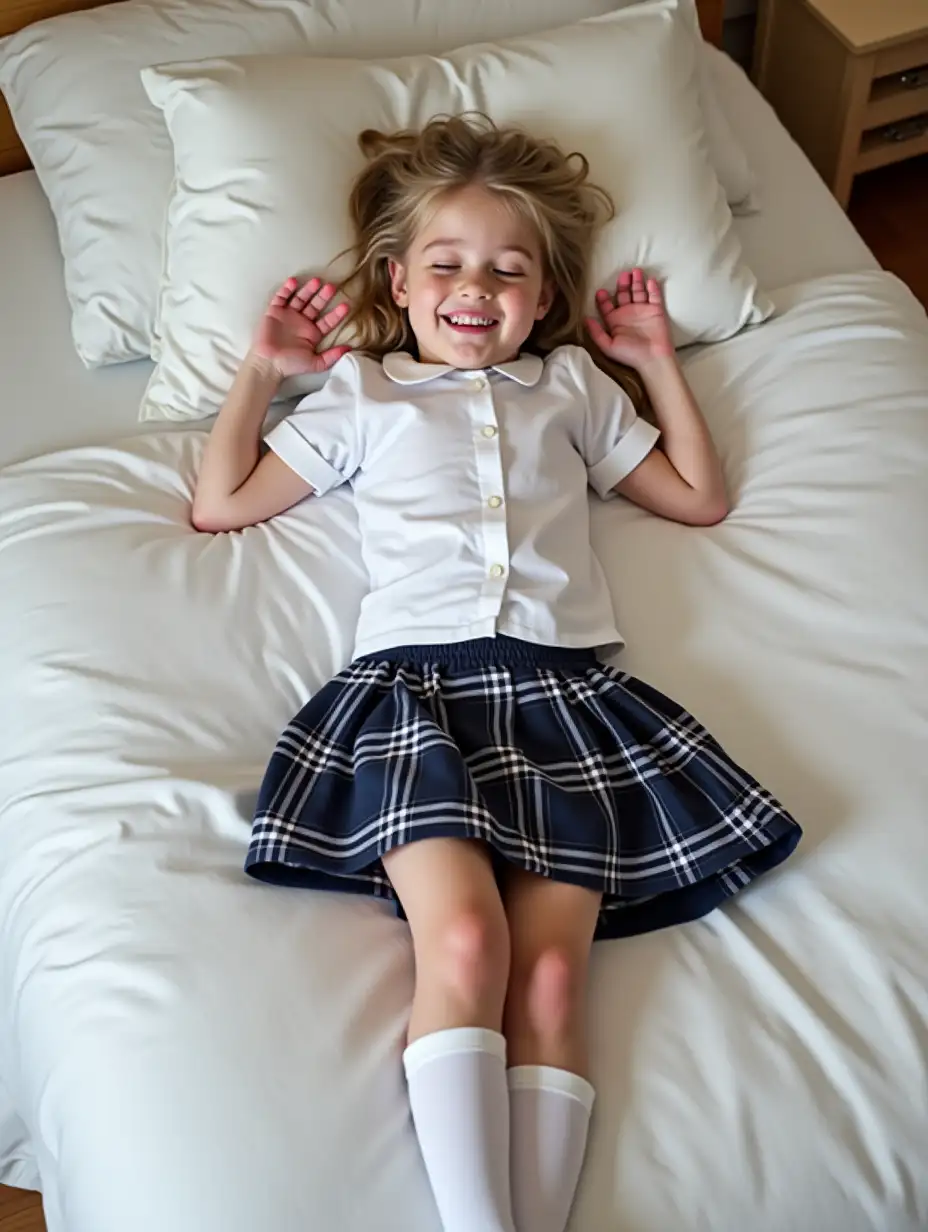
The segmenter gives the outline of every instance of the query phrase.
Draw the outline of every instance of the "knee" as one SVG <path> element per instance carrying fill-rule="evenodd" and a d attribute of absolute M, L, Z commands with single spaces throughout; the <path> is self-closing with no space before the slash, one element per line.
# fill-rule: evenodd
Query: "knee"
<path fill-rule="evenodd" d="M 444 979 L 465 996 L 479 994 L 490 988 L 504 988 L 508 979 L 510 959 L 508 926 L 502 910 L 498 915 L 478 908 L 466 908 L 451 914 L 432 941 L 431 951 Z"/>
<path fill-rule="evenodd" d="M 559 1035 L 570 1030 L 586 990 L 586 960 L 581 961 L 567 946 L 551 944 L 535 954 L 513 974 L 513 991 L 532 1031 L 541 1036 Z"/>

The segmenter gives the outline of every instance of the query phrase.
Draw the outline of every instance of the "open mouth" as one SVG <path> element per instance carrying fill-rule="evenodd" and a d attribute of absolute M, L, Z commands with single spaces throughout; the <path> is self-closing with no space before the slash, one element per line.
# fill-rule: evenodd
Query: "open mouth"
<path fill-rule="evenodd" d="M 497 319 L 474 314 L 454 313 L 441 316 L 442 321 L 457 332 L 472 334 L 479 334 L 488 332 L 496 328 L 499 323 Z"/>

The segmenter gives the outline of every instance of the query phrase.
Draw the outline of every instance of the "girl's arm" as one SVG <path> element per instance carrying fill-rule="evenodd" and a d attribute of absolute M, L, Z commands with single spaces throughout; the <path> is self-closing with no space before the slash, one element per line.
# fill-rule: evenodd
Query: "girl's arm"
<path fill-rule="evenodd" d="M 729 511 L 719 459 L 706 424 L 678 364 L 658 282 L 652 279 L 645 283 L 641 269 L 637 269 L 619 276 L 615 302 L 604 289 L 596 294 L 602 322 L 591 319 L 587 322 L 592 339 L 608 356 L 636 368 L 644 381 L 662 435 L 661 448 L 655 448 L 614 490 L 661 517 L 693 525 L 710 525 L 722 521 Z"/>
<path fill-rule="evenodd" d="M 212 533 L 239 529 L 269 519 L 307 497 L 313 489 L 272 451 L 259 460 L 261 431 L 267 411 L 285 376 L 326 370 L 351 348 L 341 346 L 319 352 L 320 342 L 348 312 L 347 304 L 319 316 L 336 292 L 334 287 L 314 278 L 300 288 L 296 279 L 288 279 L 275 295 L 257 331 L 251 351 L 242 364 L 209 437 L 194 494 L 192 520 L 195 529 Z"/>
<path fill-rule="evenodd" d="M 208 439 L 193 501 L 192 522 L 196 530 L 213 533 L 238 529 L 266 520 L 289 508 L 310 494 L 311 487 L 274 453 L 269 452 L 259 461 L 261 431 L 267 410 L 281 383 L 281 377 L 258 357 L 249 354 L 240 369 Z"/>
<path fill-rule="evenodd" d="M 728 515 L 728 503 L 719 459 L 707 426 L 675 357 L 658 358 L 639 369 L 662 434 L 661 447 L 654 449 L 614 490 L 659 516 L 693 525 L 710 525 L 718 523 Z"/>

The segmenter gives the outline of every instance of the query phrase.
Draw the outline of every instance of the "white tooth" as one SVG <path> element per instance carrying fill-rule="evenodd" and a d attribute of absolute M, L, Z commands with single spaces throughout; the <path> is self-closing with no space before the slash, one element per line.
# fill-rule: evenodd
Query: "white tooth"
<path fill-rule="evenodd" d="M 452 323 L 456 324 L 486 326 L 488 327 L 494 324 L 493 319 L 465 316 L 458 314 L 451 314 L 449 318 Z"/>

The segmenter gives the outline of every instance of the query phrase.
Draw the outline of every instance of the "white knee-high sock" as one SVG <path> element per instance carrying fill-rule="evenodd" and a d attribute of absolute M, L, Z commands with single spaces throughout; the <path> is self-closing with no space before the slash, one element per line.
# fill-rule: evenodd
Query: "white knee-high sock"
<path fill-rule="evenodd" d="M 444 1030 L 422 1037 L 405 1049 L 404 1058 L 411 1109 L 419 1143 L 445 1232 L 515 1232 L 511 1207 L 509 1165 L 509 1102 L 505 1064 L 506 1046 L 503 1035 L 480 1027 Z"/>
<path fill-rule="evenodd" d="M 583 1078 L 565 1070 L 542 1066 L 518 1066 L 507 1071 L 510 1094 L 511 1178 L 514 1219 L 517 1232 L 565 1232 L 584 1159 L 590 1118 L 595 1095 L 593 1087 Z"/>

